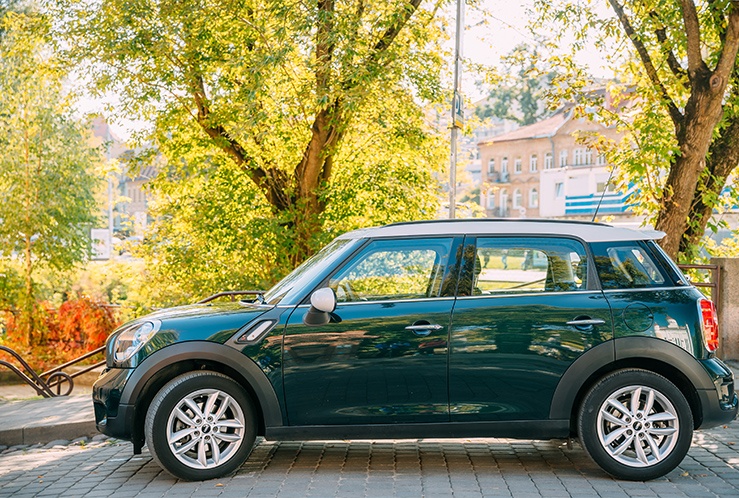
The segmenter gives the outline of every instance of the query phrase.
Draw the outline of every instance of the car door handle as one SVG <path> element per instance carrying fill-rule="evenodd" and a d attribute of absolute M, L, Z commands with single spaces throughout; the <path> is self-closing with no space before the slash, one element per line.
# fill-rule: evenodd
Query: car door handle
<path fill-rule="evenodd" d="M 444 328 L 443 326 L 436 324 L 423 324 L 421 325 L 414 325 L 406 326 L 405 329 L 408 330 L 414 331 L 433 330 L 440 330 Z"/>
<path fill-rule="evenodd" d="M 567 325 L 578 327 L 584 327 L 598 325 L 604 325 L 605 321 L 601 319 L 577 319 L 570 321 L 566 322 Z"/>

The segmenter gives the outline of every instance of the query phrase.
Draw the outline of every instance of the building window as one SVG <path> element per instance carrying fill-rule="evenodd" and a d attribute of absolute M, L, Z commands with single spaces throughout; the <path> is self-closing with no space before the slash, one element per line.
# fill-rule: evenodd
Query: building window
<path fill-rule="evenodd" d="M 493 189 L 489 189 L 487 193 L 487 201 L 486 205 L 487 209 L 491 209 L 491 210 L 495 208 L 495 194 Z"/>
<path fill-rule="evenodd" d="M 596 187 L 597 194 L 598 193 L 602 193 L 606 190 L 606 193 L 610 193 L 610 188 L 607 188 L 606 183 L 607 182 L 597 182 Z"/>
<path fill-rule="evenodd" d="M 562 198 L 564 195 L 564 184 L 561 182 L 557 182 L 559 183 L 555 183 L 555 197 L 558 198 Z"/>
<path fill-rule="evenodd" d="M 544 160 L 544 169 L 552 169 L 553 167 L 553 156 L 551 152 L 547 152 L 545 155 Z"/>
<path fill-rule="evenodd" d="M 559 156 L 559 167 L 563 167 L 567 166 L 567 150 L 561 150 Z"/>
<path fill-rule="evenodd" d="M 535 188 L 531 188 L 529 194 L 529 207 L 534 208 L 538 208 L 538 190 Z"/>
<path fill-rule="evenodd" d="M 501 172 L 504 173 L 508 172 L 508 159 L 507 157 L 503 157 L 501 163 Z"/>
<path fill-rule="evenodd" d="M 530 156 L 530 172 L 536 172 L 538 169 L 538 155 L 534 154 Z"/>
<path fill-rule="evenodd" d="M 516 173 L 517 174 L 522 172 L 522 162 L 520 157 L 517 157 L 514 162 L 514 173 Z"/>
<path fill-rule="evenodd" d="M 513 207 L 516 208 L 520 208 L 522 204 L 522 194 L 520 189 L 516 189 L 514 190 L 513 199 Z"/>
<path fill-rule="evenodd" d="M 606 159 L 605 154 L 599 154 L 596 159 L 596 165 L 601 166 L 602 166 L 606 164 Z"/>
<path fill-rule="evenodd" d="M 501 189 L 500 192 L 500 216 L 504 217 L 507 213 L 507 203 L 508 199 L 507 190 L 505 189 Z"/>
<path fill-rule="evenodd" d="M 585 164 L 584 161 L 585 154 L 585 149 L 581 148 L 575 148 L 573 154 L 573 163 L 576 167 L 577 166 Z"/>
<path fill-rule="evenodd" d="M 585 151 L 585 163 L 583 164 L 589 165 L 593 164 L 593 153 L 592 149 L 588 148 Z"/>
<path fill-rule="evenodd" d="M 494 158 L 490 158 L 488 162 L 488 173 L 494 173 L 495 171 L 495 160 Z"/>

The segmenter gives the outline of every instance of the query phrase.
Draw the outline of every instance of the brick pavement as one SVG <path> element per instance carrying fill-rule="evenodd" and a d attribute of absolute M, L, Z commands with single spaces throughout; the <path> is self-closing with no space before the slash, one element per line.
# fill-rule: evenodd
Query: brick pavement
<path fill-rule="evenodd" d="M 92 441 L 85 444 L 56 445 L 50 448 L 6 449 L 0 456 L 0 497 L 133 497 L 283 497 L 420 497 L 479 497 L 484 496 L 526 498 L 543 497 L 739 497 L 739 421 L 727 426 L 696 433 L 692 449 L 680 467 L 664 478 L 644 483 L 617 481 L 602 472 L 576 443 L 570 451 L 562 441 L 539 441 L 492 439 L 407 441 L 261 442 L 245 465 L 232 477 L 202 482 L 177 481 L 154 464 L 147 452 L 134 457 L 130 443 L 108 440 Z"/>

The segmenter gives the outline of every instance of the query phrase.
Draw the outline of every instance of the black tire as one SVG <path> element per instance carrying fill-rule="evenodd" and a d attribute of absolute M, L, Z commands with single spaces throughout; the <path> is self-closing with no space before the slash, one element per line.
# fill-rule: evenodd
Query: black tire
<path fill-rule="evenodd" d="M 252 402 L 243 388 L 228 376 L 213 371 L 195 371 L 180 375 L 165 385 L 154 397 L 147 413 L 145 424 L 145 437 L 152 457 L 158 464 L 175 477 L 187 480 L 204 480 L 218 478 L 232 473 L 244 463 L 253 448 L 256 436 L 256 413 Z"/>
<path fill-rule="evenodd" d="M 603 470 L 619 479 L 637 481 L 651 480 L 662 476 L 673 470 L 685 457 L 692 443 L 693 421 L 691 409 L 682 392 L 672 383 L 661 375 L 643 369 L 623 369 L 612 373 L 599 380 L 585 396 L 579 410 L 578 431 L 581 443 L 589 455 Z M 633 403 L 636 395 L 640 401 Z M 647 409 L 652 397 L 651 408 Z"/>

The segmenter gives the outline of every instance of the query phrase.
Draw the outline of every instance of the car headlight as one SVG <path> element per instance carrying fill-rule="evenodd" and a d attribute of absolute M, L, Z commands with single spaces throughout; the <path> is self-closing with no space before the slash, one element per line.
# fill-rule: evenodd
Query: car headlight
<path fill-rule="evenodd" d="M 126 329 L 116 337 L 113 347 L 113 354 L 115 363 L 122 363 L 127 361 L 145 345 L 161 327 L 161 321 L 157 320 L 149 320 Z"/>

